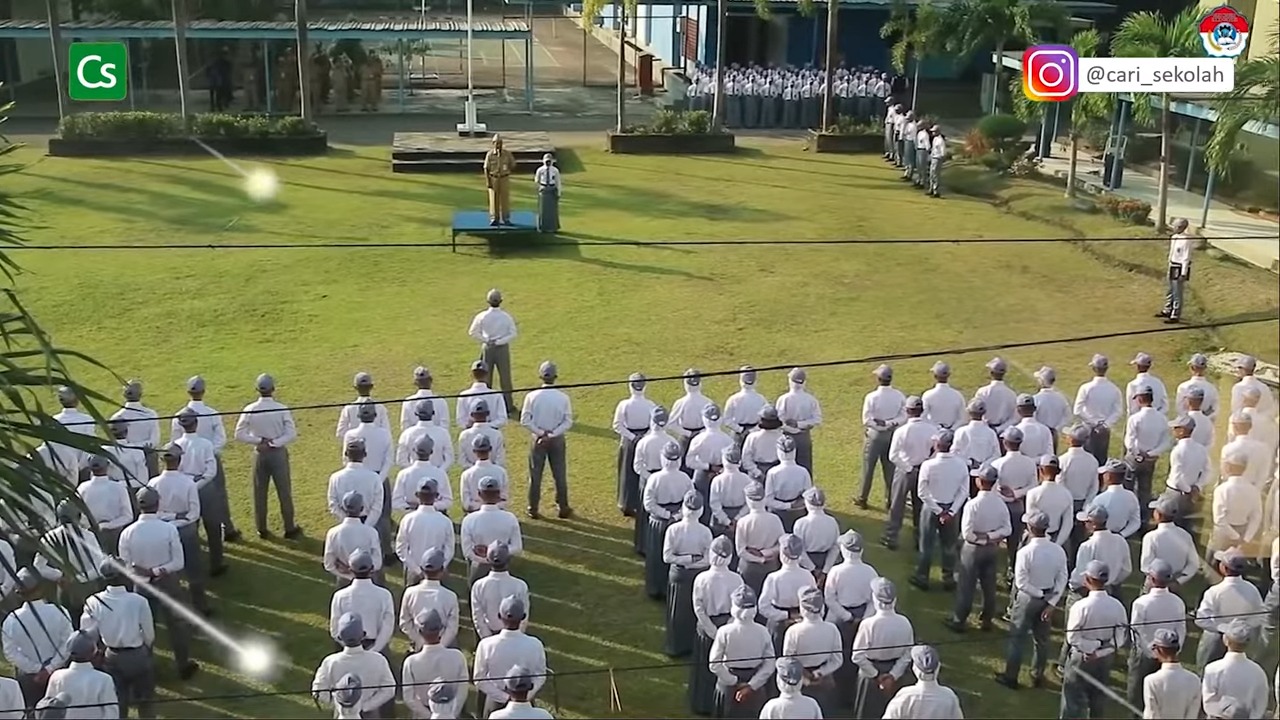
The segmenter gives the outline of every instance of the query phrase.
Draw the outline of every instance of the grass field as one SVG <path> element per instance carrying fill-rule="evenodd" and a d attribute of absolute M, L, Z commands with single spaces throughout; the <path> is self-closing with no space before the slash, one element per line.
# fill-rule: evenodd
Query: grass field
<path fill-rule="evenodd" d="M 124 376 L 142 377 L 150 406 L 169 412 L 182 405 L 184 379 L 199 372 L 209 381 L 209 404 L 231 412 L 252 399 L 252 378 L 264 370 L 276 376 L 281 400 L 293 406 L 347 401 L 354 371 L 372 371 L 382 400 L 408 395 L 414 365 L 431 366 L 439 393 L 457 392 L 476 351 L 465 330 L 489 287 L 502 287 L 522 333 L 513 347 L 518 384 L 531 384 L 538 361 L 554 358 L 565 382 L 679 374 L 686 367 L 786 366 L 899 353 L 929 355 L 895 364 L 898 386 L 915 393 L 930 385 L 926 370 L 939 356 L 953 363 L 956 385 L 970 392 L 984 381 L 982 367 L 993 352 L 959 354 L 948 350 L 1160 328 L 1150 316 L 1163 293 L 1164 242 L 1066 240 L 1142 236 L 1143 231 L 1069 209 L 1059 190 L 1033 181 L 1000 182 L 959 167 L 950 176 L 963 190 L 936 202 L 910 191 L 876 158 L 812 156 L 780 144 L 763 144 L 725 158 L 622 158 L 584 149 L 564 154 L 566 244 L 521 247 L 325 248 L 331 243 L 445 242 L 450 210 L 484 202 L 476 177 L 391 176 L 384 150 L 350 149 L 326 158 L 273 162 L 285 185 L 278 205 L 256 207 L 242 198 L 234 172 L 215 160 L 68 161 L 22 151 L 32 166 L 16 180 L 34 212 L 30 243 L 78 245 L 82 250 L 19 251 L 21 295 L 62 344 L 88 352 Z M 640 561 L 630 553 L 630 529 L 614 508 L 613 406 L 626 392 L 620 387 L 573 391 L 577 422 L 568 440 L 575 520 L 525 521 L 526 552 L 513 569 L 533 587 L 532 632 L 544 640 L 558 678 L 542 696 L 559 704 L 558 717 L 684 717 L 685 668 L 615 672 L 623 711 L 610 713 L 610 674 L 573 675 L 576 671 L 661 664 L 661 607 L 643 598 Z M 331 583 L 320 565 L 320 539 L 331 520 L 324 507 L 324 482 L 339 463 L 335 408 L 297 412 L 301 436 L 293 455 L 295 498 L 308 538 L 297 543 L 251 540 L 230 547 L 231 573 L 212 583 L 219 623 L 233 632 L 270 635 L 288 657 L 274 686 L 239 678 L 215 645 L 203 645 L 204 672 L 185 685 L 162 665 L 164 692 L 203 699 L 160 707 L 165 717 L 324 717 L 305 694 L 225 699 L 234 692 L 303 690 L 330 645 L 325 632 Z M 876 546 L 866 559 L 901 585 L 902 602 L 921 639 L 940 643 L 944 681 L 960 690 L 968 717 L 1054 717 L 1058 697 L 1046 691 L 1007 692 L 988 680 L 1003 649 L 1003 635 L 970 634 L 959 644 L 940 626 L 951 596 L 907 588 L 909 552 L 890 553 Z M 1085 362 L 1094 351 L 1109 354 L 1119 382 L 1134 351 L 1153 353 L 1158 374 L 1175 384 L 1189 352 L 1230 346 L 1275 361 L 1280 353 L 1275 323 L 1017 348 L 1001 353 L 1013 365 L 1012 385 L 1029 388 L 1031 369 L 1053 364 L 1068 394 L 1086 377 Z M 862 463 L 858 413 L 873 364 L 854 364 L 811 371 L 809 384 L 823 403 L 826 422 L 816 433 L 816 477 L 847 525 L 877 538 L 883 513 L 853 511 L 850 498 Z M 1273 274 L 1203 257 L 1193 283 L 1191 322 L 1276 315 L 1280 293 Z M 252 536 L 247 450 L 236 446 L 225 456 L 236 523 Z M 1063 242 L 787 245 L 801 239 L 896 238 L 963 240 L 997 238 L 1063 238 Z M 611 240 L 775 240 L 783 245 L 610 247 Z M 524 433 L 509 429 L 513 479 L 523 488 Z M 192 250 L 94 250 L 115 243 L 208 245 Z M 239 243 L 312 243 L 313 249 L 213 249 Z M 721 402 L 736 386 L 732 376 L 707 381 L 707 393 Z M 678 382 L 651 384 L 650 396 L 669 405 L 679 394 Z M 764 375 L 761 390 L 774 396 L 786 389 L 782 371 Z M 84 380 L 114 394 L 111 378 L 87 372 Z M 531 184 L 518 188 L 516 205 L 531 206 Z"/>

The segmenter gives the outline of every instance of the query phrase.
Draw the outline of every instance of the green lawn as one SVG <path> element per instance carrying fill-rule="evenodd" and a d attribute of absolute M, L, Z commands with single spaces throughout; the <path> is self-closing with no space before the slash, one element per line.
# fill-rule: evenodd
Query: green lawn
<path fill-rule="evenodd" d="M 549 247 L 378 249 L 324 248 L 325 243 L 445 242 L 450 210 L 484 202 L 476 177 L 391 175 L 383 149 L 345 149 L 327 158 L 272 162 L 285 184 L 279 205 L 257 207 L 242 199 L 235 174 L 216 160 L 93 161 L 44 158 L 32 148 L 18 155 L 33 165 L 15 181 L 35 212 L 27 240 L 45 245 L 315 243 L 315 249 L 25 251 L 13 254 L 27 271 L 16 281 L 24 299 L 62 344 L 89 352 L 122 375 L 144 378 L 149 405 L 168 412 L 180 406 L 184 379 L 198 372 L 208 379 L 212 406 L 233 411 L 251 399 L 254 375 L 271 371 L 291 405 L 346 401 L 354 370 L 373 372 L 381 399 L 408 395 L 414 365 L 431 365 L 439 393 L 460 390 L 475 351 L 466 326 L 490 286 L 502 287 L 522 332 L 513 347 L 518 379 L 528 384 L 539 361 L 554 358 L 566 383 L 683 371 L 794 364 L 1159 328 L 1149 316 L 1159 301 L 1165 249 L 1163 242 L 951 243 L 812 246 L 608 246 L 611 240 L 697 239 L 780 240 L 847 238 L 1105 238 L 1142 236 L 1143 231 L 1067 208 L 1059 190 L 1036 182 L 997 182 L 960 167 L 950 174 L 966 191 L 935 202 L 907 189 L 877 158 L 813 156 L 780 144 L 762 144 L 732 157 L 660 158 L 613 156 L 586 149 L 564 154 L 566 244 Z M 685 717 L 683 668 L 623 672 L 622 667 L 661 665 L 661 607 L 643 598 L 640 561 L 630 553 L 630 529 L 615 510 L 612 408 L 625 391 L 616 387 L 573 391 L 577 422 L 570 437 L 570 477 L 577 520 L 525 522 L 526 552 L 514 568 L 533 588 L 532 630 L 547 643 L 551 665 L 561 673 L 616 667 L 624 717 Z M 221 700 L 223 694 L 306 688 L 317 663 L 331 649 L 325 630 L 331 584 L 320 566 L 320 540 L 331 523 L 323 502 L 326 478 L 338 465 L 334 409 L 297 412 L 301 436 L 293 456 L 295 492 L 308 539 L 297 543 L 252 540 L 230 547 L 231 573 L 212 584 L 219 623 L 233 633 L 270 635 L 289 657 L 273 687 L 239 678 L 213 644 L 201 651 L 206 670 L 188 685 L 161 666 L 164 692 L 209 700 L 161 707 L 166 717 L 321 717 L 305 694 Z M 1050 717 L 1058 698 L 1049 692 L 1003 690 L 987 679 L 1003 649 L 1003 635 L 970 634 L 959 644 L 940 626 L 950 595 L 919 593 L 904 584 L 911 554 L 873 547 L 867 559 L 896 581 L 921 639 L 941 644 L 944 681 L 960 689 L 967 717 Z M 1117 377 L 1137 349 L 1158 357 L 1157 372 L 1175 383 L 1187 353 L 1228 346 L 1276 361 L 1280 348 L 1274 323 L 1010 350 L 1014 385 L 1027 388 L 1033 368 L 1054 364 L 1068 394 L 1085 378 L 1085 362 L 1094 351 L 1110 355 Z M 816 476 L 847 524 L 876 539 L 883 513 L 852 511 L 851 496 L 861 464 L 858 413 L 871 366 L 856 364 L 812 371 L 810 385 L 824 404 L 825 424 L 817 431 Z M 1279 293 L 1274 275 L 1205 258 L 1193 283 L 1193 322 L 1276 312 Z M 560 717 L 610 716 L 610 674 L 560 677 L 542 697 L 558 700 Z M 226 457 L 236 522 L 252 536 L 246 450 L 236 446 Z M 983 381 L 987 352 L 949 356 L 957 385 L 970 392 Z M 896 364 L 899 387 L 917 392 L 928 386 L 929 357 Z M 508 430 L 513 477 L 522 486 L 525 435 Z M 709 380 L 707 394 L 721 401 L 735 388 L 733 377 Z M 675 382 L 650 385 L 650 396 L 669 404 L 680 394 Z M 760 385 L 772 396 L 784 390 L 783 373 L 768 373 Z M 87 372 L 84 380 L 114 394 L 109 377 Z M 531 206 L 531 187 L 521 187 L 515 203 Z"/>

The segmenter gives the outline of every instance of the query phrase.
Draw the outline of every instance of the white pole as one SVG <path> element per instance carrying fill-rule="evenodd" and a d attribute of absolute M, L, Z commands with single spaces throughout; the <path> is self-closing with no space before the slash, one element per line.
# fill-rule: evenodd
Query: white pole
<path fill-rule="evenodd" d="M 467 29 L 466 33 L 467 57 L 466 67 L 467 79 L 467 98 L 466 121 L 468 128 L 474 128 L 476 121 L 476 117 L 474 101 L 473 72 L 473 10 L 474 0 L 467 0 Z"/>

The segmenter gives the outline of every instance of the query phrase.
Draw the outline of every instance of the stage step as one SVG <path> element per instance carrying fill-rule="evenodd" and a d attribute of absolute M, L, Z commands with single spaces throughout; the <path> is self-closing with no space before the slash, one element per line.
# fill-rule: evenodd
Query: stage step
<path fill-rule="evenodd" d="M 392 159 L 392 172 L 397 173 L 429 173 L 470 172 L 478 174 L 483 171 L 483 158 L 434 157 L 422 159 L 408 160 Z M 516 158 L 517 170 L 531 174 L 541 163 L 541 157 L 534 159 L 526 159 Z"/>
<path fill-rule="evenodd" d="M 440 158 L 470 160 L 481 162 L 488 150 L 466 151 L 454 151 L 446 152 L 431 150 L 412 150 L 402 149 L 392 151 L 392 161 L 419 161 Z M 518 163 L 525 162 L 541 162 L 543 155 L 551 149 L 534 151 L 518 152 L 512 153 Z"/>

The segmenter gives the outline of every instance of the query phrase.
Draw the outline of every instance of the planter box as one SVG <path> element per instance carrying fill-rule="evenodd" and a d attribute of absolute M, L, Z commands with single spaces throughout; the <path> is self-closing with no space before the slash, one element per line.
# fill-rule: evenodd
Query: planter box
<path fill-rule="evenodd" d="M 811 131 L 809 146 L 815 153 L 846 153 L 850 154 L 865 153 L 883 153 L 884 139 L 879 135 L 849 135 Z"/>
<path fill-rule="evenodd" d="M 731 153 L 735 151 L 735 136 L 730 133 L 696 134 L 619 134 L 610 131 L 607 136 L 609 152 L 627 154 L 698 154 Z"/>
<path fill-rule="evenodd" d="M 154 155 L 201 155 L 208 152 L 195 142 L 185 139 L 142 140 L 108 139 L 74 139 L 50 138 L 48 145 L 48 154 L 52 156 L 69 157 L 110 157 Z M 221 153 L 231 156 L 262 155 L 289 156 L 326 154 L 328 149 L 326 133 L 310 136 L 236 138 L 221 138 L 203 139 L 208 146 Z"/>

